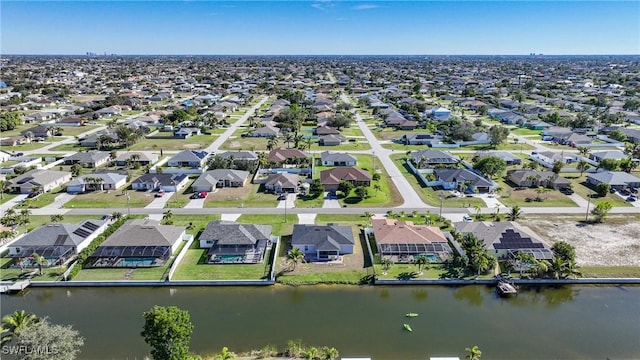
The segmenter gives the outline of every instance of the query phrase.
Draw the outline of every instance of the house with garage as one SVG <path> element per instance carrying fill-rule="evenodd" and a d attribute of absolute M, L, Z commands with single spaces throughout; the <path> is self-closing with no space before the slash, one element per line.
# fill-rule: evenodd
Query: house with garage
<path fill-rule="evenodd" d="M 427 133 L 409 133 L 404 135 L 395 141 L 407 145 L 426 145 L 433 146 L 442 142 L 443 136 Z"/>
<path fill-rule="evenodd" d="M 529 158 L 544 166 L 551 169 L 556 161 L 559 161 L 565 164 L 570 164 L 578 161 L 578 155 L 574 153 L 568 152 L 543 151 L 541 152 L 532 151 Z"/>
<path fill-rule="evenodd" d="M 320 171 L 320 181 L 326 191 L 336 191 L 341 181 L 346 181 L 357 187 L 363 186 L 368 188 L 371 184 L 372 175 L 368 171 L 353 167 L 337 167 L 331 169 Z"/>
<path fill-rule="evenodd" d="M 374 218 L 371 222 L 373 235 L 381 258 L 385 259 L 389 259 L 395 263 L 413 263 L 418 256 L 425 256 L 433 263 L 441 263 L 452 257 L 453 253 L 443 232 L 437 227 L 422 225 L 417 225 L 410 221 L 400 221 L 395 219 L 381 218 Z"/>
<path fill-rule="evenodd" d="M 497 185 L 493 182 L 469 170 L 465 169 L 435 168 L 434 173 L 436 180 L 437 181 L 429 183 L 430 186 L 440 186 L 446 190 L 456 190 L 469 193 L 477 192 L 482 193 L 487 193 L 497 188 Z"/>
<path fill-rule="evenodd" d="M 320 225 L 316 225 L 294 224 L 291 240 L 291 248 L 299 248 L 305 255 L 305 259 L 312 262 L 316 261 L 339 260 L 343 255 L 352 254 L 355 243 L 353 229 L 349 226 L 342 226 L 334 224 Z"/>
<path fill-rule="evenodd" d="M 335 128 L 330 127 L 325 125 L 326 126 L 318 126 L 314 131 L 315 135 L 321 136 L 328 135 L 341 135 L 340 131 Z"/>
<path fill-rule="evenodd" d="M 3 146 L 7 146 L 11 147 L 22 144 L 28 143 L 32 140 L 24 136 L 9 136 L 11 137 L 2 138 L 0 141 L 0 145 Z"/>
<path fill-rule="evenodd" d="M 521 165 L 522 159 L 512 153 L 504 151 L 478 151 L 474 156 L 474 161 L 490 156 L 497 157 L 505 161 L 508 166 Z"/>
<path fill-rule="evenodd" d="M 586 182 L 591 185 L 596 186 L 601 183 L 609 184 L 611 188 L 619 191 L 620 190 L 628 188 L 640 188 L 640 178 L 625 172 L 619 171 L 605 171 L 601 172 L 591 173 L 587 175 Z"/>
<path fill-rule="evenodd" d="M 153 164 L 157 162 L 159 157 L 156 153 L 148 152 L 126 152 L 121 154 L 116 158 L 115 162 L 117 166 L 127 166 L 129 162 L 133 164 L 137 163 L 141 166 L 145 166 Z"/>
<path fill-rule="evenodd" d="M 357 166 L 357 158 L 354 156 L 346 153 L 342 153 L 330 152 L 326 151 L 321 153 L 321 162 L 322 166 Z"/>
<path fill-rule="evenodd" d="M 47 138 L 52 137 L 54 133 L 54 129 L 52 127 L 40 125 L 35 127 L 34 127 L 21 131 L 20 134 L 21 135 L 25 137 L 30 137 L 27 135 L 31 135 L 31 138 Z"/>
<path fill-rule="evenodd" d="M 136 268 L 157 267 L 165 265 L 172 255 L 176 255 L 177 250 L 183 241 L 187 241 L 191 235 L 186 235 L 186 228 L 181 226 L 163 225 L 159 221 L 146 219 L 136 219 L 127 221 L 104 241 L 87 260 L 86 266 L 96 268 Z"/>
<path fill-rule="evenodd" d="M 127 176 L 119 173 L 97 173 L 91 174 L 82 175 L 72 180 L 66 184 L 66 189 L 67 193 L 74 194 L 95 191 L 116 190 L 126 185 L 127 181 Z"/>
<path fill-rule="evenodd" d="M 227 151 L 220 154 L 219 154 L 223 159 L 227 160 L 231 159 L 238 160 L 242 160 L 246 161 L 255 162 L 259 160 L 258 156 L 255 152 L 251 151 L 246 151 L 241 150 L 237 151 Z"/>
<path fill-rule="evenodd" d="M 522 169 L 523 170 L 512 170 L 507 173 L 507 179 L 519 187 L 542 187 L 559 190 L 560 189 L 566 189 L 571 188 L 571 181 L 551 171 L 538 171 Z"/>
<path fill-rule="evenodd" d="M 132 180 L 131 186 L 133 190 L 142 191 L 154 191 L 163 190 L 166 192 L 175 192 L 183 188 L 187 184 L 189 179 L 187 174 L 153 173 L 144 174 L 133 181 Z"/>
<path fill-rule="evenodd" d="M 182 139 L 186 139 L 192 136 L 194 136 L 201 135 L 201 131 L 200 128 L 188 127 L 181 127 L 181 128 L 173 132 L 174 139 L 175 138 Z"/>
<path fill-rule="evenodd" d="M 431 115 L 435 120 L 444 121 L 442 120 L 447 120 L 449 119 L 451 115 L 451 111 L 448 109 L 441 107 L 439 107 L 431 110 Z"/>
<path fill-rule="evenodd" d="M 322 146 L 337 146 L 346 141 L 345 137 L 341 135 L 337 135 L 329 134 L 331 135 L 326 135 L 320 136 L 319 141 L 319 145 Z"/>
<path fill-rule="evenodd" d="M 202 174 L 192 183 L 191 188 L 194 192 L 210 192 L 216 189 L 231 187 L 243 187 L 249 177 L 250 173 L 246 171 L 227 169 L 217 169 L 213 170 L 207 171 Z"/>
<path fill-rule="evenodd" d="M 280 194 L 281 193 L 294 193 L 298 192 L 299 188 L 299 177 L 297 174 L 283 173 L 276 173 L 268 176 L 264 184 L 265 190 Z"/>
<path fill-rule="evenodd" d="M 12 179 L 7 182 L 8 186 L 13 193 L 28 194 L 34 192 L 39 192 L 41 193 L 50 191 L 70 181 L 73 175 L 69 172 L 41 169 L 35 169 L 27 172 Z"/>
<path fill-rule="evenodd" d="M 460 162 L 460 158 L 449 153 L 444 151 L 436 150 L 422 150 L 418 151 L 413 151 L 411 154 L 411 159 L 416 168 L 421 169 L 429 168 L 442 167 L 446 166 L 453 167 L 457 166 Z"/>
<path fill-rule="evenodd" d="M 9 249 L 8 256 L 14 259 L 11 267 L 23 267 L 30 268 L 39 267 L 33 258 L 33 254 L 38 254 L 46 260 L 45 267 L 59 266 L 67 263 L 76 255 L 90 244 L 92 240 L 102 233 L 106 228 L 108 224 L 106 220 L 99 220 L 89 219 L 77 224 L 58 223 L 42 225 L 10 244 Z"/>
<path fill-rule="evenodd" d="M 109 152 L 94 150 L 95 151 L 78 152 L 69 156 L 64 158 L 63 163 L 66 165 L 73 165 L 78 164 L 83 167 L 90 168 L 96 168 L 104 165 L 108 163 L 110 159 L 110 155 Z"/>
<path fill-rule="evenodd" d="M 185 150 L 178 153 L 172 157 L 168 161 L 168 166 L 178 168 L 197 168 L 202 169 L 206 163 L 209 153 L 206 151 Z"/>
<path fill-rule="evenodd" d="M 628 158 L 629 156 L 619 150 L 608 150 L 606 151 L 594 152 L 589 154 L 589 159 L 596 163 L 600 163 L 602 160 L 609 159 L 617 160 L 617 161 Z"/>
<path fill-rule="evenodd" d="M 512 221 L 505 221 L 501 222 L 454 222 L 455 230 L 463 234 L 472 234 L 483 242 L 484 247 L 490 254 L 498 259 L 505 259 L 516 256 L 519 251 L 530 254 L 537 260 L 553 260 L 553 253 L 549 246 L 542 238 L 529 228 Z"/>
<path fill-rule="evenodd" d="M 278 238 L 272 235 L 272 225 L 248 224 L 244 224 L 231 221 L 210 221 L 199 237 L 200 248 L 207 249 L 206 262 L 210 264 L 254 264 L 263 262 L 265 254 L 272 244 L 277 242 Z"/>
<path fill-rule="evenodd" d="M 268 125 L 265 126 L 261 127 L 260 127 L 254 130 L 250 133 L 249 132 L 248 136 L 253 137 L 264 137 L 268 138 L 272 137 L 276 137 L 280 134 L 280 129 L 276 127 Z"/>
<path fill-rule="evenodd" d="M 301 150 L 297 149 L 273 149 L 267 156 L 267 161 L 270 163 L 285 165 L 288 164 L 299 164 L 309 159 L 309 154 Z"/>
<path fill-rule="evenodd" d="M 95 148 L 98 147 L 99 143 L 104 143 L 104 139 L 108 139 L 112 143 L 118 143 L 120 140 L 117 134 L 112 130 L 106 130 L 100 132 L 91 134 L 79 140 L 79 146 Z"/>

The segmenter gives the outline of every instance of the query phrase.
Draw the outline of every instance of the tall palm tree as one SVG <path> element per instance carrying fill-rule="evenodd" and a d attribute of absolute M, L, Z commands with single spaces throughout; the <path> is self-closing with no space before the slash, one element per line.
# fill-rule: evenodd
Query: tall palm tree
<path fill-rule="evenodd" d="M 63 221 L 64 217 L 62 214 L 54 214 L 50 216 L 50 219 L 52 223 L 55 223 Z"/>
<path fill-rule="evenodd" d="M 18 222 L 19 220 L 20 225 L 24 225 L 25 227 L 25 234 L 27 231 L 27 224 L 31 223 L 30 222 L 30 218 L 31 212 L 28 208 L 24 208 L 20 210 Z"/>
<path fill-rule="evenodd" d="M 474 209 L 476 213 L 476 220 L 480 220 L 481 205 L 480 207 L 480 205 L 476 205 L 475 204 Z"/>
<path fill-rule="evenodd" d="M 304 253 L 298 248 L 295 247 L 288 251 L 287 257 L 290 261 L 292 265 L 292 271 L 295 270 L 297 264 L 300 262 L 304 261 Z"/>
<path fill-rule="evenodd" d="M 580 170 L 580 176 L 582 176 L 584 171 L 588 170 L 590 167 L 590 165 L 586 160 L 582 159 L 580 160 L 579 160 L 576 166 L 577 169 Z"/>
<path fill-rule="evenodd" d="M 381 259 L 382 269 L 383 267 L 384 274 L 394 265 L 393 261 L 389 258 L 386 257 Z"/>
<path fill-rule="evenodd" d="M 112 215 L 111 215 L 114 221 L 120 220 L 123 216 L 124 215 L 120 212 L 116 211 L 117 212 L 112 213 Z"/>
<path fill-rule="evenodd" d="M 420 255 L 415 260 L 415 264 L 416 264 L 418 268 L 418 272 L 421 274 L 426 267 L 429 262 L 428 258 L 426 256 Z"/>
<path fill-rule="evenodd" d="M 24 310 L 17 310 L 13 313 L 3 317 L 1 322 L 2 326 L 1 343 L 3 345 L 9 343 L 13 338 L 13 336 L 17 334 L 22 330 L 26 328 L 32 324 L 39 322 L 41 320 L 34 314 L 25 312 Z"/>
<path fill-rule="evenodd" d="M 3 200 L 4 198 L 4 193 L 9 189 L 8 182 L 5 180 L 0 180 L 0 200 Z"/>
<path fill-rule="evenodd" d="M 287 148 L 291 148 L 291 142 L 294 141 L 294 134 L 290 133 L 286 133 L 285 135 L 284 133 L 284 140 L 287 144 Z"/>
<path fill-rule="evenodd" d="M 39 270 L 39 275 L 43 276 L 43 267 L 49 265 L 49 263 L 47 259 L 37 253 L 33 253 L 32 256 L 33 260 L 37 263 Z"/>
<path fill-rule="evenodd" d="M 520 207 L 517 204 L 510 209 L 510 211 L 507 216 L 510 221 L 514 221 L 518 219 L 522 214 Z"/>

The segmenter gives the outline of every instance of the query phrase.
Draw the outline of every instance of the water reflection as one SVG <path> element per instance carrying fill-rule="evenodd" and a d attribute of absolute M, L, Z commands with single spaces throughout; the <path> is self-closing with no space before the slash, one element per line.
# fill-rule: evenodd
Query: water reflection
<path fill-rule="evenodd" d="M 428 293 L 426 289 L 422 288 L 417 288 L 419 289 L 413 289 L 411 292 L 413 298 L 417 300 L 423 301 L 427 299 L 428 297 Z"/>
<path fill-rule="evenodd" d="M 389 289 L 387 288 L 382 288 L 379 294 L 380 298 L 384 299 L 388 299 L 389 297 Z"/>
<path fill-rule="evenodd" d="M 516 305 L 527 306 L 533 304 L 542 304 L 549 308 L 555 308 L 566 303 L 573 302 L 580 292 L 580 288 L 565 286 L 546 286 L 544 287 L 537 286 L 533 287 L 520 287 L 518 295 L 513 302 Z"/>
<path fill-rule="evenodd" d="M 483 288 L 480 286 L 462 286 L 455 290 L 453 295 L 456 300 L 466 301 L 469 305 L 476 306 L 481 306 L 483 303 L 484 297 L 481 290 Z"/>

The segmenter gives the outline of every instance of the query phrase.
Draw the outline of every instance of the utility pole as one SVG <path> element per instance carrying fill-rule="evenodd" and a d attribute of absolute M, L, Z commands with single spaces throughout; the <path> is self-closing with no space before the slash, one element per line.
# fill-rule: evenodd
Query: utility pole
<path fill-rule="evenodd" d="M 128 216 L 130 216 L 131 215 L 130 210 L 130 196 L 127 190 L 125 193 L 125 194 L 127 201 Z"/>
<path fill-rule="evenodd" d="M 440 204 L 440 209 L 439 216 L 441 220 L 442 218 L 442 212 L 444 196 L 442 192 L 442 191 L 439 192 Z"/>
<path fill-rule="evenodd" d="M 588 199 L 588 202 L 586 210 L 585 218 L 585 222 L 588 222 L 588 218 L 590 205 L 590 201 L 591 199 L 592 193 L 588 193 L 587 195 Z"/>
<path fill-rule="evenodd" d="M 287 201 L 288 195 L 289 194 L 285 193 L 284 206 L 284 222 L 287 223 Z"/>

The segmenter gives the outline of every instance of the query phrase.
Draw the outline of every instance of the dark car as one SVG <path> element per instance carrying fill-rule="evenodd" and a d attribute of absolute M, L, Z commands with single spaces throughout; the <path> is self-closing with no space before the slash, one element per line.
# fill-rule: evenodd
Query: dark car
<path fill-rule="evenodd" d="M 632 195 L 626 198 L 627 203 L 628 202 L 634 202 L 638 199 L 634 196 Z"/>
<path fill-rule="evenodd" d="M 40 193 L 38 192 L 32 192 L 28 194 L 27 198 L 33 198 L 37 197 Z"/>
<path fill-rule="evenodd" d="M 14 156 L 22 156 L 25 154 L 22 152 L 17 152 L 19 153 L 15 153 Z"/>
<path fill-rule="evenodd" d="M 561 188 L 559 191 L 564 194 L 566 195 L 570 195 L 574 193 L 574 191 L 570 188 Z"/>
<path fill-rule="evenodd" d="M 199 199 L 200 197 L 198 193 L 195 193 L 191 195 L 190 198 L 191 199 Z"/>

